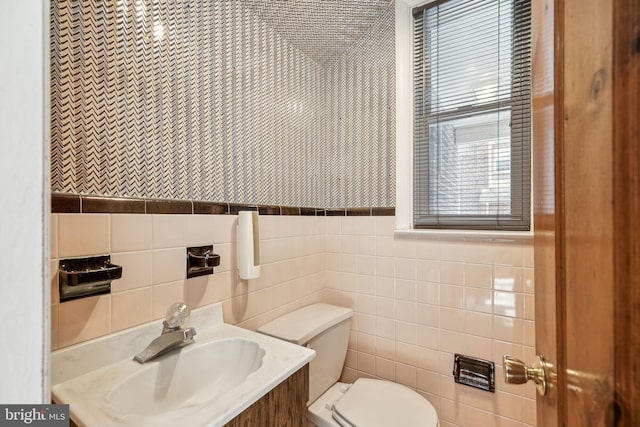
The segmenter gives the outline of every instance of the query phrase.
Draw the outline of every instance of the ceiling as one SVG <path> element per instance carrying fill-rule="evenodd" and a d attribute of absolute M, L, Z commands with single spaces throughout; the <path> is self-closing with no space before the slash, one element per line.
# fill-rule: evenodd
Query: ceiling
<path fill-rule="evenodd" d="M 299 49 L 325 68 L 332 64 L 358 40 L 362 37 L 375 22 L 390 6 L 393 0 L 244 0 L 245 4 L 259 16 L 268 25 L 294 46 Z"/>

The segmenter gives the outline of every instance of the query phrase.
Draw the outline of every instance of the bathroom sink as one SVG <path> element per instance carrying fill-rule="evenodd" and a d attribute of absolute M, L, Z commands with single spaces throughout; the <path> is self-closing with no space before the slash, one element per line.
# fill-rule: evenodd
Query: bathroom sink
<path fill-rule="evenodd" d="M 165 426 L 220 427 L 234 418 L 315 357 L 313 350 L 222 322 L 222 304 L 216 304 L 192 310 L 189 326 L 198 330 L 194 343 L 143 364 L 134 361 L 133 356 L 145 348 L 160 332 L 157 321 L 53 352 L 51 356 L 51 390 L 54 403 L 69 403 L 70 417 L 78 427 L 150 427 Z"/>
<path fill-rule="evenodd" d="M 260 368 L 265 352 L 255 341 L 239 338 L 231 338 L 209 342 L 201 346 L 168 355 L 154 362 L 143 365 L 142 369 L 125 379 L 105 396 L 107 405 L 113 408 L 113 416 L 126 417 L 133 415 L 151 415 L 187 407 L 200 405 L 233 388 L 244 382 L 249 375 Z"/>

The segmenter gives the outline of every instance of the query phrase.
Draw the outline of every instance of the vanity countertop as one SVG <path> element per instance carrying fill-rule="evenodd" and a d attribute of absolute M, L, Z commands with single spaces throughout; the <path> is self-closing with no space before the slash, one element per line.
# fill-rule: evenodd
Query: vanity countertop
<path fill-rule="evenodd" d="M 315 357 L 313 350 L 228 324 L 223 323 L 221 305 L 215 304 L 194 310 L 187 325 L 197 330 L 196 342 L 173 353 L 145 364 L 140 364 L 132 360 L 133 355 L 146 347 L 149 342 L 159 335 L 161 322 L 157 321 L 121 332 L 53 352 L 51 358 L 52 399 L 57 403 L 69 403 L 71 419 L 80 427 L 186 425 L 193 426 L 221 426 L 243 411 Z M 215 341 L 232 339 L 256 342 L 265 351 L 259 368 L 247 376 L 240 384 L 225 390 L 216 390 L 215 386 L 209 387 L 207 395 L 162 412 L 151 414 L 133 413 L 121 414 L 110 397 L 114 389 L 143 369 L 155 368 L 157 372 L 161 372 L 158 364 L 175 364 L 180 357 L 186 358 L 189 351 L 199 351 Z M 203 376 L 207 367 L 203 366 Z"/>

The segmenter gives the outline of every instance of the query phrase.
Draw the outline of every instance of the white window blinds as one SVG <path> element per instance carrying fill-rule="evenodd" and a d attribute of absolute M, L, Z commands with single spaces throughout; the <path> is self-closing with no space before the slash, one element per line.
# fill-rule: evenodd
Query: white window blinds
<path fill-rule="evenodd" d="M 435 2 L 413 10 L 414 22 L 414 228 L 482 229 L 493 230 L 530 230 L 530 141 L 531 137 L 530 104 L 531 69 L 530 26 L 530 0 L 448 0 Z"/>

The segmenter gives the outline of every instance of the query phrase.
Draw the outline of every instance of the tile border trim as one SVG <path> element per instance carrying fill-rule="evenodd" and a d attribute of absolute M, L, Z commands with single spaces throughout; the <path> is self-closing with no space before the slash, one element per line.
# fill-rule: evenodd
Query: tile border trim
<path fill-rule="evenodd" d="M 278 206 L 274 205 L 256 205 L 187 200 L 152 199 L 117 197 L 75 194 L 51 192 L 51 213 L 100 213 L 123 214 L 199 214 L 222 215 L 236 215 L 240 211 L 249 210 L 258 211 L 260 215 L 331 216 L 395 216 L 395 207 L 366 207 L 335 209 L 327 209 L 311 207 Z"/>

